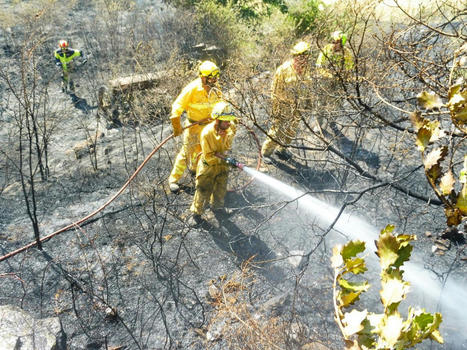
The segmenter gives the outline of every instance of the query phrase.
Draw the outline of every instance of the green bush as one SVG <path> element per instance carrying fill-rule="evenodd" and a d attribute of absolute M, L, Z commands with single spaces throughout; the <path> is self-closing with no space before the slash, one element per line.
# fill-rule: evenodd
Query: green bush
<path fill-rule="evenodd" d="M 297 37 L 309 33 L 316 27 L 317 20 L 319 17 L 322 8 L 321 1 L 317 0 L 310 0 L 306 1 L 296 0 L 288 2 L 288 12 L 289 16 L 293 19 L 295 23 Z"/>

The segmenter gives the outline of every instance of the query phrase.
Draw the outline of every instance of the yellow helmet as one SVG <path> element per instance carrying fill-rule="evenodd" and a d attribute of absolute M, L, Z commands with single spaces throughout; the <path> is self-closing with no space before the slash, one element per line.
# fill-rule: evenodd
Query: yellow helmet
<path fill-rule="evenodd" d="M 224 101 L 220 101 L 215 104 L 213 108 L 211 116 L 213 119 L 225 121 L 233 121 L 237 118 L 236 117 L 232 110 L 231 105 Z"/>
<path fill-rule="evenodd" d="M 199 74 L 200 76 L 211 77 L 218 77 L 220 73 L 219 69 L 216 64 L 211 61 L 203 61 L 199 67 Z"/>
<path fill-rule="evenodd" d="M 309 43 L 304 41 L 300 41 L 290 50 L 291 54 L 295 56 L 299 55 L 303 55 L 310 54 L 311 52 L 311 47 Z"/>
<path fill-rule="evenodd" d="M 341 41 L 342 45 L 346 45 L 345 44 L 347 40 L 347 35 L 339 30 L 337 30 L 331 34 L 331 37 L 333 41 Z"/>

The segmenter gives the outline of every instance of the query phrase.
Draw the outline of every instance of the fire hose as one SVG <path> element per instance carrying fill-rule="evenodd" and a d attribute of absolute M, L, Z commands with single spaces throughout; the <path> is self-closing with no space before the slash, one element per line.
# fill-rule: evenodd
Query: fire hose
<path fill-rule="evenodd" d="M 157 151 L 166 143 L 171 139 L 175 137 L 173 133 L 162 141 L 150 152 L 139 166 L 120 189 L 105 203 L 100 207 L 86 216 L 50 234 L 39 239 L 40 243 L 46 242 L 55 236 L 71 229 L 79 226 L 100 212 L 104 209 L 118 197 L 119 197 L 134 179 L 137 175 Z M 0 257 L 0 262 L 14 256 L 31 248 L 38 244 L 38 239 L 32 242 Z M 227 162 L 243 170 L 243 165 L 232 158 L 227 157 L 223 157 Z M 182 130 L 187 129 L 193 126 L 206 121 L 207 118 L 189 125 Z M 257 140 L 256 136 L 252 130 L 242 123 L 254 137 L 257 144 L 259 145 L 259 141 Z M 261 158 L 258 158 L 257 169 L 260 167 Z M 241 188 L 243 188 L 249 185 L 252 180 L 251 180 Z"/>

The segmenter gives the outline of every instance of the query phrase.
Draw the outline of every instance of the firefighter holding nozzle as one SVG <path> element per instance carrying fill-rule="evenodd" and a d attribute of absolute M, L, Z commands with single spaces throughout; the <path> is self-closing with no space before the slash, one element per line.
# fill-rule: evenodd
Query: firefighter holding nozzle
<path fill-rule="evenodd" d="M 204 212 L 206 207 L 209 203 L 214 214 L 218 215 L 226 214 L 224 206 L 224 199 L 227 189 L 227 182 L 230 166 L 234 165 L 231 158 L 226 157 L 226 153 L 231 149 L 233 140 L 236 133 L 237 125 L 237 119 L 232 110 L 231 105 L 224 101 L 220 101 L 214 105 L 211 116 L 213 120 L 203 130 L 200 136 L 201 152 L 201 156 L 197 166 L 196 177 L 196 190 L 192 204 L 190 208 L 192 215 L 188 222 L 191 227 L 200 224 L 202 220 L 201 216 Z"/>
<path fill-rule="evenodd" d="M 199 139 L 202 131 L 209 122 L 212 110 L 214 105 L 221 100 L 222 96 L 218 83 L 217 83 L 220 73 L 219 69 L 215 63 L 210 61 L 203 61 L 198 69 L 199 77 L 188 84 L 183 89 L 172 105 L 172 110 L 170 118 L 175 137 L 183 134 L 183 144 L 175 159 L 172 171 L 168 179 L 170 191 L 175 193 L 179 191 L 180 187 L 178 183 L 182 177 L 187 167 L 193 175 L 195 174 L 201 148 Z M 186 113 L 185 130 L 182 129 L 181 117 L 184 112 Z"/>

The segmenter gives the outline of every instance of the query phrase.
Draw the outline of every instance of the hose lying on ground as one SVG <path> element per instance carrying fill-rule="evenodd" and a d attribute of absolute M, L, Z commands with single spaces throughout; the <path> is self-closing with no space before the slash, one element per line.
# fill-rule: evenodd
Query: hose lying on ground
<path fill-rule="evenodd" d="M 166 143 L 171 139 L 174 138 L 174 134 L 172 133 L 159 144 L 150 152 L 139 166 L 120 189 L 105 203 L 100 207 L 91 213 L 81 219 L 70 224 L 44 237 L 40 238 L 39 242 L 43 243 L 55 236 L 71 229 L 79 226 L 103 210 L 118 197 L 119 197 L 137 175 L 156 152 Z M 0 257 L 0 262 L 14 256 L 31 248 L 37 245 L 38 241 L 36 240 L 30 243 L 7 254 Z M 184 128 L 185 129 L 189 128 L 199 123 L 205 122 L 207 119 L 203 119 Z M 248 129 L 250 133 L 253 133 L 256 143 L 259 143 L 254 132 L 242 123 Z M 251 180 L 241 188 L 243 189 L 251 183 Z M 257 164 L 257 169 L 259 169 L 260 163 L 260 158 Z"/>
<path fill-rule="evenodd" d="M 105 203 L 100 207 L 91 213 L 81 219 L 66 226 L 38 240 L 42 243 L 61 233 L 69 230 L 80 225 L 103 210 L 105 208 L 119 196 L 124 191 L 146 164 L 155 153 L 168 141 L 174 137 L 173 133 L 166 138 L 149 153 L 144 160 L 131 176 L 128 179 L 122 187 Z M 37 245 L 38 241 L 36 240 L 3 256 L 0 257 L 0 262 L 18 254 L 24 251 Z"/>

